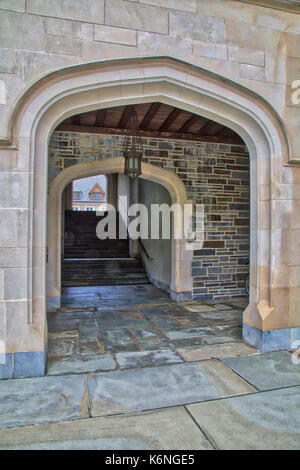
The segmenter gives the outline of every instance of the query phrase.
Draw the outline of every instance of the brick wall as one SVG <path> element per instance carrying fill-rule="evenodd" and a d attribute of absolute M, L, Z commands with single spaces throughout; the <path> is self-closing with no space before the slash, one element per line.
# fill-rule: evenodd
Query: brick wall
<path fill-rule="evenodd" d="M 205 206 L 205 241 L 202 249 L 194 251 L 192 272 L 193 278 L 193 298 L 209 299 L 214 298 L 227 298 L 244 294 L 244 278 L 248 271 L 249 247 L 249 159 L 247 149 L 243 146 L 184 141 L 171 141 L 144 138 L 145 161 L 176 173 L 185 185 L 189 199 Z M 54 177 L 64 168 L 78 163 L 92 161 L 98 159 L 121 156 L 124 137 L 109 135 L 93 135 L 73 133 L 54 132 L 50 141 L 49 156 L 49 186 Z"/>

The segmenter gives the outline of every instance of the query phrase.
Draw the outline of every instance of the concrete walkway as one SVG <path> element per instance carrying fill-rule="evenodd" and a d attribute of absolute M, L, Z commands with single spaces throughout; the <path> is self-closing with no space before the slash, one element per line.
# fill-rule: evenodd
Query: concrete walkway
<path fill-rule="evenodd" d="M 110 287 L 70 288 L 65 290 L 63 308 L 58 312 L 49 312 L 49 357 L 47 377 L 0 381 L 0 449 L 192 449 L 300 449 L 300 365 L 293 365 L 291 353 L 284 351 L 263 354 L 241 341 L 241 315 L 247 299 L 210 304 L 195 302 L 180 304 L 173 303 L 166 294 L 150 285 Z"/>

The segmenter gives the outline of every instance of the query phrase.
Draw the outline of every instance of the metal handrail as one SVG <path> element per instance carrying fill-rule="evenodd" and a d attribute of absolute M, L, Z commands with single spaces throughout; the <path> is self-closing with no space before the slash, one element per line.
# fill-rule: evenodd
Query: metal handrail
<path fill-rule="evenodd" d="M 139 236 L 138 241 L 140 244 L 143 250 L 146 255 L 147 258 L 151 261 L 155 260 L 154 259 L 150 257 L 140 238 Z"/>

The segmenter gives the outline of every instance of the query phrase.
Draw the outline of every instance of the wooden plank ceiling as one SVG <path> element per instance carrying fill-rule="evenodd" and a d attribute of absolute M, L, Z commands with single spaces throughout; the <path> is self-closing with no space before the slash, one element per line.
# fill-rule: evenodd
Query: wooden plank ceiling
<path fill-rule="evenodd" d="M 71 117 L 65 120 L 58 126 L 56 130 L 61 131 L 91 133 L 129 135 L 127 127 L 131 107 L 134 106 L 137 114 L 140 133 L 141 136 L 157 138 L 188 140 L 219 143 L 240 144 L 244 144 L 243 140 L 232 130 L 216 122 L 181 109 L 160 103 L 156 102 L 152 103 L 115 107 L 79 114 Z"/>

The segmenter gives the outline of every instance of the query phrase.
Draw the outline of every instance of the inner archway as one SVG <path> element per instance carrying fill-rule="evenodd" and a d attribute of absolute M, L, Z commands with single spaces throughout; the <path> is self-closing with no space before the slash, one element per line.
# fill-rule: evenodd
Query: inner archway
<path fill-rule="evenodd" d="M 50 187 L 48 202 L 48 255 L 47 278 L 47 298 L 49 308 L 56 308 L 60 306 L 61 298 L 61 253 L 62 227 L 61 223 L 63 207 L 62 206 L 62 195 L 64 190 L 74 179 L 86 177 L 98 174 L 114 174 L 123 173 L 124 169 L 124 160 L 121 156 L 116 158 L 110 158 L 88 163 L 83 163 L 68 167 L 59 173 L 54 179 Z M 173 238 L 171 241 L 171 272 L 170 293 L 174 298 L 186 296 L 190 299 L 191 293 L 191 251 L 185 249 L 185 239 L 178 240 Z M 185 188 L 180 179 L 175 175 L 163 169 L 144 163 L 142 165 L 142 178 L 158 183 L 164 186 L 169 192 L 173 203 L 178 204 L 183 207 L 188 201 Z"/>
<path fill-rule="evenodd" d="M 62 287 L 130 285 L 149 284 L 150 280 L 153 284 L 162 288 L 173 295 L 170 291 L 171 281 L 171 247 L 172 229 L 167 237 L 162 238 L 162 233 L 156 239 L 151 238 L 151 207 L 154 202 L 160 207 L 166 204 L 167 209 L 172 206 L 172 200 L 168 190 L 158 183 L 141 178 L 135 181 L 122 174 L 114 173 L 107 175 L 98 175 L 80 178 L 75 180 L 64 189 L 62 197 L 62 254 L 61 283 Z M 130 207 L 136 203 L 137 213 L 139 208 L 147 210 L 146 217 L 133 226 L 134 234 L 130 228 Z M 48 174 L 60 172 L 60 168 L 53 164 L 64 159 L 53 155 L 51 140 L 50 145 L 50 166 Z M 98 225 L 103 223 L 104 231 L 103 239 L 97 230 Z M 61 145 L 54 155 L 64 154 L 64 150 Z M 110 235 L 107 233 L 110 220 L 112 224 Z M 67 156 L 64 164 L 69 165 L 70 160 Z M 161 222 L 157 228 L 162 232 Z M 48 178 L 51 186 L 52 179 Z"/>

